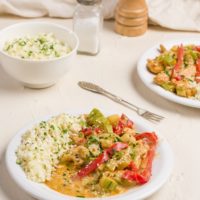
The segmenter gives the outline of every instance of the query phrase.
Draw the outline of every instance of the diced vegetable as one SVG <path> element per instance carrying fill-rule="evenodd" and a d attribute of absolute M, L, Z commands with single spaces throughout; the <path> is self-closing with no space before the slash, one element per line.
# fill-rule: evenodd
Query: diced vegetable
<path fill-rule="evenodd" d="M 119 120 L 117 125 L 113 127 L 114 134 L 115 133 L 119 135 L 121 135 L 123 133 L 123 129 L 128 127 L 129 128 L 133 128 L 134 123 L 132 123 L 134 122 L 130 120 L 126 115 L 122 114 Z"/>
<path fill-rule="evenodd" d="M 171 82 L 167 82 L 160 85 L 166 90 L 171 91 L 169 92 L 174 92 L 176 88 L 175 84 Z"/>
<path fill-rule="evenodd" d="M 118 166 L 117 162 L 113 159 L 109 160 L 106 164 L 106 168 L 107 166 L 108 170 L 112 171 L 116 171 L 115 170 Z"/>
<path fill-rule="evenodd" d="M 96 126 L 103 129 L 104 131 L 109 132 L 113 132 L 112 127 L 112 126 L 107 118 L 105 117 L 104 116 L 98 109 L 93 109 L 89 114 L 87 118 L 87 121 L 88 125 L 92 126 Z"/>
<path fill-rule="evenodd" d="M 103 149 L 109 148 L 114 142 L 111 138 L 109 139 L 100 139 L 101 145 Z"/>
<path fill-rule="evenodd" d="M 89 137 L 87 141 L 88 146 L 89 145 L 95 143 L 99 144 L 99 138 L 97 136 L 93 135 Z"/>
<path fill-rule="evenodd" d="M 135 138 L 133 134 L 129 133 L 126 133 L 121 136 L 121 140 L 122 142 L 131 143 L 135 142 Z"/>
<path fill-rule="evenodd" d="M 126 159 L 121 159 L 118 163 L 118 169 L 121 170 L 122 170 L 128 167 L 130 162 L 130 160 Z"/>
<path fill-rule="evenodd" d="M 110 190 L 111 191 L 116 189 L 117 185 L 118 185 L 116 181 L 109 177 L 103 176 L 100 180 L 100 186 L 106 190 Z"/>
<path fill-rule="evenodd" d="M 175 64 L 176 62 L 176 61 L 172 54 L 168 53 L 167 53 L 165 54 L 164 54 L 161 56 L 159 61 L 165 66 L 171 66 Z"/>
<path fill-rule="evenodd" d="M 121 159 L 123 155 L 123 151 L 118 151 L 117 153 L 116 151 L 113 157 L 117 160 Z"/>
<path fill-rule="evenodd" d="M 197 91 L 196 90 L 195 88 L 190 88 L 183 86 L 176 86 L 176 92 L 178 96 L 187 97 L 191 97 L 195 95 Z"/>
<path fill-rule="evenodd" d="M 116 115 L 112 115 L 108 117 L 107 118 L 112 126 L 116 126 L 120 118 L 119 115 L 115 114 Z"/>
<path fill-rule="evenodd" d="M 97 144 L 94 143 L 90 145 L 89 144 L 88 148 L 92 155 L 94 156 L 98 156 L 101 152 L 100 146 Z"/>

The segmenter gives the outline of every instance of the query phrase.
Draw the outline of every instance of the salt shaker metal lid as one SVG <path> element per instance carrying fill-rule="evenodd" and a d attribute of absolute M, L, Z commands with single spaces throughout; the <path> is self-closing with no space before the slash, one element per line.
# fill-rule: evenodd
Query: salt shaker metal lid
<path fill-rule="evenodd" d="M 101 0 L 77 0 L 78 3 L 85 5 L 93 5 L 101 2 Z"/>

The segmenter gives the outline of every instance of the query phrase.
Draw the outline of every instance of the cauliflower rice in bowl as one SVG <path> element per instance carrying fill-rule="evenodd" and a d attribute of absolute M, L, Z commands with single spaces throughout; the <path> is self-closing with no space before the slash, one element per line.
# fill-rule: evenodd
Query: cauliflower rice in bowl
<path fill-rule="evenodd" d="M 70 51 L 71 53 L 71 47 L 66 43 L 56 38 L 56 36 L 52 33 L 40 33 L 33 36 L 27 35 L 23 37 L 15 38 L 11 40 L 6 41 L 6 42 L 3 49 L 4 51 L 5 52 L 11 56 L 23 59 L 34 60 L 38 60 L 49 59 L 58 58 L 67 55 Z"/>
<path fill-rule="evenodd" d="M 27 87 L 34 88 L 44 88 L 49 87 L 53 85 L 62 77 L 75 65 L 74 61 L 76 56 L 79 43 L 77 35 L 71 30 L 63 26 L 56 24 L 45 22 L 25 22 L 23 23 L 18 23 L 5 28 L 0 31 L 0 55 L 1 65 L 8 74 L 12 77 L 18 81 L 23 85 Z"/>

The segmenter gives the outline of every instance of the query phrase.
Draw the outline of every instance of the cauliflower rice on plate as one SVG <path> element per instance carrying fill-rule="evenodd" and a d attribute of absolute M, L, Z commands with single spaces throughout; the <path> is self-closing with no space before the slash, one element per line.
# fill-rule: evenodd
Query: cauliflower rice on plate
<path fill-rule="evenodd" d="M 22 137 L 21 143 L 16 152 L 17 159 L 17 163 L 21 166 L 26 174 L 27 178 L 33 181 L 38 182 L 43 182 L 50 179 L 52 171 L 55 169 L 56 164 L 58 164 L 60 158 L 70 147 L 70 139 L 69 137 L 70 133 L 79 131 L 81 128 L 81 124 L 84 124 L 84 120 L 81 116 L 79 117 L 75 117 L 65 114 L 60 114 L 59 116 L 53 117 L 47 121 L 43 121 L 31 129 L 26 132 Z"/>

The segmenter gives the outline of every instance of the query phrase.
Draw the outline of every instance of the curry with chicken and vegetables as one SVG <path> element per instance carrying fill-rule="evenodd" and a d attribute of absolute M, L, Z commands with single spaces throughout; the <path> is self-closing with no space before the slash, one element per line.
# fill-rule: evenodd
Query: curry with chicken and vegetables
<path fill-rule="evenodd" d="M 113 115 L 106 117 L 97 109 L 93 109 L 88 115 L 84 115 L 85 119 L 85 124 L 79 132 L 75 132 L 70 135 L 71 143 L 70 141 L 71 148 L 61 157 L 56 169 L 52 174 L 51 179 L 45 182 L 46 185 L 59 192 L 65 194 L 78 197 L 102 197 L 114 195 L 122 193 L 135 186 L 145 184 L 150 180 L 152 169 L 152 164 L 155 154 L 158 138 L 154 132 L 148 132 L 140 133 L 136 132 L 135 125 L 126 115 L 122 114 L 121 116 Z"/>
<path fill-rule="evenodd" d="M 200 86 L 200 46 L 190 45 L 181 45 L 177 46 L 173 46 L 169 51 L 162 45 L 160 45 L 159 54 L 156 58 L 147 60 L 147 67 L 149 71 L 155 74 L 154 83 L 171 92 L 175 93 L 176 95 L 188 98 L 193 97 L 199 99 L 200 95 L 196 93 L 198 93 Z"/>

